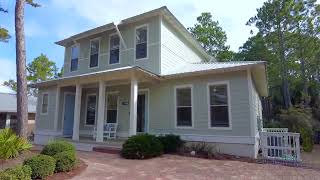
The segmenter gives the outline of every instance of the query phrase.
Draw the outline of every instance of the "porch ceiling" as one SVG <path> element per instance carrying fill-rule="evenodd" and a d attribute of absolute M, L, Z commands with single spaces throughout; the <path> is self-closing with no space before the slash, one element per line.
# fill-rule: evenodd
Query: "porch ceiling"
<path fill-rule="evenodd" d="M 112 82 L 117 81 L 121 82 L 122 81 L 126 81 L 131 79 L 134 77 L 140 82 L 151 82 L 156 81 L 156 82 L 161 79 L 161 77 L 155 74 L 136 66 L 127 66 L 125 67 L 95 72 L 78 75 L 74 76 L 58 78 L 57 79 L 45 81 L 33 84 L 31 84 L 28 86 L 35 87 L 54 86 L 58 85 L 62 87 L 64 86 L 68 86 L 73 85 L 77 83 L 84 84 L 97 82 L 102 81 L 108 81 Z"/>

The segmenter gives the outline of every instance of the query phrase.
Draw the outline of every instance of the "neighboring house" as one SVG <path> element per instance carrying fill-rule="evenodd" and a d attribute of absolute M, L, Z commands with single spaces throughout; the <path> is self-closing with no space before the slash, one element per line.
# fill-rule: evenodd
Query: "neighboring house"
<path fill-rule="evenodd" d="M 42 144 L 55 137 L 72 137 L 73 141 L 78 141 L 80 137 L 92 137 L 95 129 L 97 129 L 96 142 L 104 142 L 103 131 L 105 123 L 118 123 L 117 138 L 123 138 L 140 133 L 161 134 L 171 133 L 180 135 L 186 141 L 202 141 L 215 143 L 220 152 L 251 157 L 257 157 L 259 136 L 258 129 L 258 120 L 261 116 L 261 107 L 260 96 L 268 96 L 265 63 L 260 61 L 248 62 L 218 62 L 204 51 L 200 45 L 166 7 L 162 7 L 124 20 L 117 25 L 110 23 L 75 35 L 55 43 L 65 47 L 64 72 L 63 77 L 55 80 L 46 81 L 35 84 L 39 89 L 39 94 L 36 119 L 35 143 Z"/>
<path fill-rule="evenodd" d="M 16 92 L 10 90 L 6 87 L 2 86 L 0 86 L 0 129 L 7 128 L 11 128 L 15 131 L 17 131 L 17 114 L 16 116 L 17 110 L 17 105 Z M 29 134 L 34 130 L 35 120 L 37 98 L 33 97 L 28 97 L 28 130 Z"/>

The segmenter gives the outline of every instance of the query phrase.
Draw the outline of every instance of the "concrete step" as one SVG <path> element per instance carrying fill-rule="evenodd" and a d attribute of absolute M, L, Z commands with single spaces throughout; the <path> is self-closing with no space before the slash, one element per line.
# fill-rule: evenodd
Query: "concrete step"
<path fill-rule="evenodd" d="M 93 147 L 92 151 L 97 152 L 105 153 L 114 154 L 120 154 L 121 148 L 122 147 L 114 147 L 100 146 L 96 146 L 94 147 Z"/>

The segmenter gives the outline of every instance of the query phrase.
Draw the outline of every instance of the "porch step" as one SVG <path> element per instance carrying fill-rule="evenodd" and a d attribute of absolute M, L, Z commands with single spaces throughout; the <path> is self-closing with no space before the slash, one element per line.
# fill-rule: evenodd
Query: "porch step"
<path fill-rule="evenodd" d="M 106 153 L 113 154 L 120 154 L 121 148 L 122 147 L 113 147 L 99 146 L 95 146 L 94 148 L 93 146 L 93 151 L 96 152 Z"/>

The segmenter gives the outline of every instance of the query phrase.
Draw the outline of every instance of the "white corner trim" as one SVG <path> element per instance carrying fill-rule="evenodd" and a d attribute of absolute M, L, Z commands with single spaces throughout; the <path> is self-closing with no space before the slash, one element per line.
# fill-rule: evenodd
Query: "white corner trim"
<path fill-rule="evenodd" d="M 89 93 L 86 95 L 86 99 L 85 114 L 85 119 L 84 117 L 85 121 L 85 126 L 87 127 L 91 127 L 96 126 L 97 118 L 97 110 L 98 106 L 97 93 Z M 95 121 L 93 125 L 91 125 L 87 124 L 87 116 L 88 100 L 89 96 L 95 96 L 96 98 L 95 117 Z"/>
<path fill-rule="evenodd" d="M 134 60 L 135 62 L 139 61 L 146 60 L 149 58 L 149 42 L 150 44 L 149 35 L 149 24 L 141 24 L 143 25 L 136 26 L 134 32 L 134 37 L 133 35 L 134 39 Z M 147 28 L 147 46 L 146 44 L 147 50 L 147 54 L 145 58 L 136 59 L 136 33 L 137 29 L 142 28 L 145 27 Z"/>
<path fill-rule="evenodd" d="M 193 84 L 186 84 L 182 85 L 178 85 L 174 86 L 174 109 L 175 107 L 174 112 L 174 119 L 175 121 L 174 120 L 175 125 L 174 125 L 176 129 L 193 129 L 195 125 L 194 124 L 194 105 L 193 88 Z M 192 113 L 191 121 L 192 125 L 190 126 L 178 126 L 177 123 L 177 89 L 181 89 L 184 88 L 191 88 L 191 115 Z"/>
<path fill-rule="evenodd" d="M 230 88 L 230 84 L 229 80 L 225 81 L 221 81 L 211 82 L 207 83 L 207 98 L 208 116 L 208 127 L 209 129 L 218 130 L 232 130 L 232 121 L 231 104 L 231 97 Z M 227 103 L 228 107 L 229 125 L 229 127 L 212 127 L 211 124 L 211 120 L 210 97 L 210 86 L 212 86 L 213 85 L 227 85 L 228 105 Z"/>

